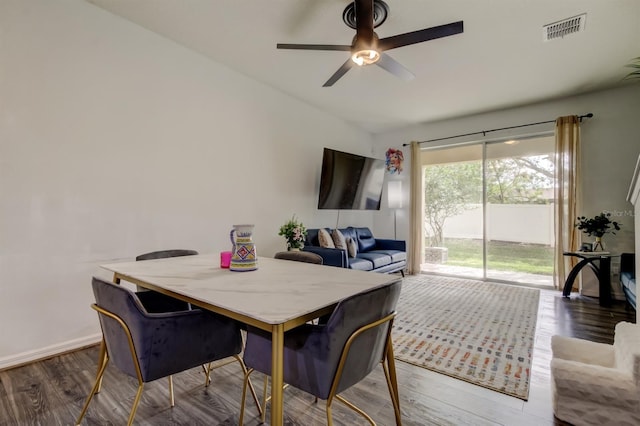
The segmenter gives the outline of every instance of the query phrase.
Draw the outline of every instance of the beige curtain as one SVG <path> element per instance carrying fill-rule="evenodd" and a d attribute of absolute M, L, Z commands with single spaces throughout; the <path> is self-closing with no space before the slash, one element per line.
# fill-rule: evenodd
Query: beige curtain
<path fill-rule="evenodd" d="M 419 142 L 411 142 L 411 159 L 410 196 L 410 234 L 408 252 L 408 274 L 419 274 L 421 270 L 421 261 L 423 258 L 423 226 L 424 222 L 423 215 L 423 196 L 424 192 L 423 185 L 423 176 Z"/>
<path fill-rule="evenodd" d="M 555 235 L 554 282 L 556 289 L 561 289 L 572 266 L 575 258 L 563 256 L 563 252 L 577 250 L 579 234 L 574 225 L 579 210 L 581 201 L 579 184 L 580 180 L 580 131 L 579 120 L 576 115 L 557 118 L 555 128 L 555 167 L 556 171 L 555 194 L 555 210 L 554 225 Z"/>

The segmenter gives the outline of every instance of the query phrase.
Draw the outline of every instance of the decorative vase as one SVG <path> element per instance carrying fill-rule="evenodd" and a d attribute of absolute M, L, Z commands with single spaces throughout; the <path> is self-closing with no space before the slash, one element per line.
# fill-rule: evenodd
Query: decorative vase
<path fill-rule="evenodd" d="M 604 251 L 604 249 L 602 241 L 602 237 L 596 237 L 595 240 L 595 242 L 592 249 L 594 251 Z"/>
<path fill-rule="evenodd" d="M 232 271 L 252 271 L 258 269 L 257 260 L 256 247 L 252 240 L 252 233 L 255 225 L 233 225 L 233 228 L 230 233 L 230 239 L 233 245 L 232 250 L 232 255 L 229 269 Z"/>
<path fill-rule="evenodd" d="M 287 251 L 300 251 L 302 247 L 297 243 L 287 242 Z"/>

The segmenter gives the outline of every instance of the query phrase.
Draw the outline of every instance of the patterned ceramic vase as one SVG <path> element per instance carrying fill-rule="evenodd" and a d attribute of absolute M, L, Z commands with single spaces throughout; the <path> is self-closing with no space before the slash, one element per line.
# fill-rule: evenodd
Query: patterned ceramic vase
<path fill-rule="evenodd" d="M 230 233 L 230 239 L 233 245 L 232 250 L 232 256 L 230 266 L 230 271 L 252 271 L 258 269 L 257 260 L 256 247 L 252 240 L 252 233 L 255 225 L 233 225 L 233 228 Z"/>

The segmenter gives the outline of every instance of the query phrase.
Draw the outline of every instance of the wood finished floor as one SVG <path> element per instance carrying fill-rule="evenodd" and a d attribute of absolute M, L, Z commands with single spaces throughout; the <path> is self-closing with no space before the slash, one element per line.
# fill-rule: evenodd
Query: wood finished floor
<path fill-rule="evenodd" d="M 578 337 L 605 343 L 612 343 L 614 325 L 620 321 L 635 322 L 635 311 L 626 311 L 621 301 L 610 308 L 599 307 L 597 300 L 573 294 L 570 300 L 562 297 L 559 291 L 542 290 L 538 317 L 529 400 L 525 401 L 504 395 L 402 362 L 397 363 L 403 422 L 405 426 L 431 425 L 558 425 L 552 414 L 549 380 L 550 340 L 553 334 Z M 99 348 L 92 347 L 24 366 L 0 372 L 0 425 L 73 425 L 93 382 Z M 176 406 L 169 408 L 167 382 L 163 379 L 147 384 L 136 417 L 136 425 L 235 425 L 238 421 L 242 377 L 237 362 L 214 370 L 212 384 L 205 389 L 202 370 L 197 368 L 174 376 Z M 110 366 L 105 375 L 102 392 L 94 398 L 82 424 L 97 425 L 125 424 L 138 383 Z M 380 426 L 395 424 L 382 370 L 378 369 L 358 385 L 344 393 L 345 397 L 367 411 Z M 311 396 L 290 388 L 285 391 L 285 425 L 325 425 L 324 401 L 314 404 Z M 334 425 L 363 425 L 369 424 L 336 401 L 333 408 Z M 245 425 L 259 425 L 255 406 L 248 404 Z M 261 376 L 255 373 L 254 384 L 261 389 Z"/>

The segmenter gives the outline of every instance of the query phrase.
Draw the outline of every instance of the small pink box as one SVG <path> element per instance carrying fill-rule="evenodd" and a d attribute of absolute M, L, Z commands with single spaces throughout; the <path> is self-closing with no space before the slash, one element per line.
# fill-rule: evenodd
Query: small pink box
<path fill-rule="evenodd" d="M 230 266 L 232 256 L 232 252 L 230 251 L 222 251 L 224 252 L 220 252 L 220 267 L 223 268 L 229 268 Z"/>

